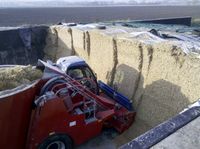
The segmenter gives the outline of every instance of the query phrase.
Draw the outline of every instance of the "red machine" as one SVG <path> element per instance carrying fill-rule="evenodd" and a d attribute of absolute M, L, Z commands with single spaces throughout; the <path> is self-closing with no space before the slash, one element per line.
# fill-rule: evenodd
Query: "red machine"
<path fill-rule="evenodd" d="M 101 133 L 103 127 L 113 127 L 120 133 L 121 133 L 130 127 L 134 120 L 135 114 L 130 101 L 122 95 L 116 92 L 111 88 L 102 82 L 97 82 L 96 78 L 87 64 L 74 62 L 69 63 L 72 67 L 67 66 L 64 72 L 61 67 L 41 61 L 39 61 L 39 67 L 43 69 L 44 73 L 44 77 L 33 86 L 27 94 L 23 92 L 15 95 L 9 100 L 15 100 L 19 97 L 23 97 L 23 94 L 27 97 L 28 105 L 32 99 L 33 103 L 31 114 L 31 119 L 29 120 L 29 128 L 26 133 L 27 133 L 27 140 L 23 142 L 26 143 L 26 148 L 31 149 L 39 148 L 40 149 L 72 148 L 74 145 L 78 145 L 94 137 Z M 77 71 L 79 68 L 83 72 L 87 69 L 90 73 L 90 78 L 82 76 L 82 78 L 74 78 L 72 74 L 73 71 Z M 4 144 L 3 148 L 9 148 L 8 145 Z M 15 146 L 16 149 L 21 147 Z M 27 125 L 23 125 L 24 129 Z M 28 121 L 26 118 L 26 124 Z"/>

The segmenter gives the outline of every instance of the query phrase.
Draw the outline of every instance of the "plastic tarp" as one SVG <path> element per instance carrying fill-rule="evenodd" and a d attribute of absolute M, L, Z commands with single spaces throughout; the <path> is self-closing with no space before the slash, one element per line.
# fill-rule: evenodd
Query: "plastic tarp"
<path fill-rule="evenodd" d="M 168 33 L 163 35 L 165 35 L 165 39 L 164 37 L 157 36 L 147 31 L 144 31 L 140 32 L 134 32 L 130 33 L 130 37 L 135 38 L 141 41 L 142 42 L 149 44 L 157 43 L 167 41 L 171 41 L 171 43 L 181 48 L 184 52 L 184 53 L 189 54 L 193 53 L 194 54 L 200 54 L 200 41 L 200 37 L 195 36 L 187 34 L 180 33 L 182 34 L 176 33 Z M 200 55 L 198 56 L 200 59 Z"/>
<path fill-rule="evenodd" d="M 19 34 L 21 39 L 24 44 L 24 45 L 27 49 L 31 49 L 31 28 L 22 28 L 20 29 L 19 30 Z"/>

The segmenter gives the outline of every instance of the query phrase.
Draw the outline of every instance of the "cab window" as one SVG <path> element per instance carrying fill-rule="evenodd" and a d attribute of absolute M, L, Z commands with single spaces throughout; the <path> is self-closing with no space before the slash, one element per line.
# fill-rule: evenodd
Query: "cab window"
<path fill-rule="evenodd" d="M 75 79 L 79 79 L 84 77 L 84 75 L 81 69 L 71 69 L 68 71 L 68 75 L 71 77 Z"/>
<path fill-rule="evenodd" d="M 83 67 L 81 68 L 72 68 L 68 70 L 68 75 L 73 78 L 75 79 L 88 78 L 95 80 L 94 76 L 91 71 L 88 67 Z"/>

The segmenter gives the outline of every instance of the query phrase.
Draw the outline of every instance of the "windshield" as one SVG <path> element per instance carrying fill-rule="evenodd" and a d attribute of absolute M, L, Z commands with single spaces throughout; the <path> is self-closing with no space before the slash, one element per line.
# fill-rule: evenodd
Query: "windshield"
<path fill-rule="evenodd" d="M 79 68 L 70 68 L 67 73 L 69 76 L 77 80 L 77 79 L 88 78 L 93 79 L 91 80 L 96 80 L 91 70 L 87 67 L 83 67 Z"/>

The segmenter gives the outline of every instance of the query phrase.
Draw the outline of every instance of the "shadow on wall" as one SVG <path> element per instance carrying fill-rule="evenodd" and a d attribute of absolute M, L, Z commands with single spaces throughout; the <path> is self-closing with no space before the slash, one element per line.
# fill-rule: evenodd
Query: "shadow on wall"
<path fill-rule="evenodd" d="M 154 81 L 152 84 L 148 85 L 143 89 L 143 93 L 141 98 L 138 101 L 136 119 L 132 126 L 125 132 L 121 135 L 116 138 L 115 141 L 117 145 L 122 145 L 144 133 L 157 125 L 174 116 L 183 110 L 189 103 L 188 99 L 187 98 L 181 91 L 181 87 L 167 81 L 161 79 L 161 80 Z M 127 84 L 125 80 L 123 83 Z M 126 86 L 123 87 L 126 88 Z"/>
<path fill-rule="evenodd" d="M 137 102 L 140 98 L 143 92 L 143 86 L 144 78 L 141 73 L 132 67 L 129 66 L 125 64 L 122 64 L 118 66 L 114 72 L 116 74 L 110 74 L 114 76 L 113 78 L 111 76 L 111 79 L 113 79 L 113 85 L 112 86 L 118 91 L 128 97 L 128 98 L 133 100 L 134 105 L 138 103 Z M 140 96 L 136 96 L 137 93 Z"/>
<path fill-rule="evenodd" d="M 153 117 L 156 115 L 161 115 L 163 116 L 159 117 L 157 122 L 155 117 L 155 124 L 157 124 L 175 115 L 181 111 L 190 104 L 190 103 L 187 97 L 181 91 L 181 87 L 170 82 L 162 79 L 155 81 L 151 84 L 144 87 L 144 78 L 142 74 L 135 69 L 125 64 L 120 64 L 116 69 L 113 80 L 113 85 L 112 85 L 115 89 L 129 98 L 132 99 L 135 107 L 138 112 L 138 116 L 142 118 L 144 116 L 140 116 L 140 114 L 145 114 L 151 116 L 149 117 Z M 155 115 L 150 115 L 153 114 Z"/>
<path fill-rule="evenodd" d="M 152 114 L 156 115 L 160 115 L 162 116 L 153 118 L 160 120 L 157 122 L 161 122 L 175 115 L 181 111 L 190 104 L 190 103 L 187 97 L 181 91 L 181 87 L 170 82 L 162 79 L 160 80 L 155 81 L 151 84 L 146 86 L 142 97 L 138 106 L 138 111 L 142 111 L 143 107 L 145 107 L 145 113 L 150 116 Z M 159 113 L 161 112 L 162 114 Z"/>
<path fill-rule="evenodd" d="M 90 35 L 88 31 L 84 32 L 84 37 L 85 35 L 84 42 L 84 46 L 85 44 L 84 49 L 85 51 L 86 49 L 88 57 L 90 57 L 90 50 L 91 52 L 90 43 L 91 45 L 90 40 Z"/>

